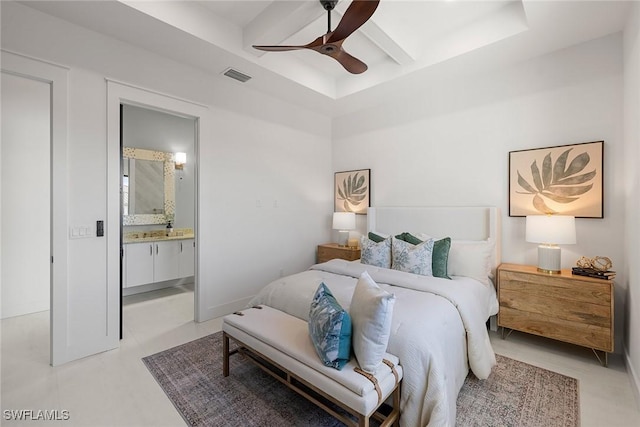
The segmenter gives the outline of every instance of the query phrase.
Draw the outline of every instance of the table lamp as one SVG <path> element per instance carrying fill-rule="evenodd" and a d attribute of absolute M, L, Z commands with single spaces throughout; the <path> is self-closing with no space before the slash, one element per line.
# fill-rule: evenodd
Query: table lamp
<path fill-rule="evenodd" d="M 538 271 L 551 274 L 559 274 L 561 271 L 561 250 L 558 244 L 576 244 L 576 238 L 575 217 L 563 215 L 534 215 L 526 217 L 526 242 L 539 243 L 538 250 Z"/>
<path fill-rule="evenodd" d="M 338 242 L 339 246 L 346 247 L 348 243 L 349 234 L 349 230 L 355 229 L 356 223 L 356 218 L 355 213 L 351 212 L 333 212 L 333 224 L 332 228 L 339 231 L 339 235 Z"/>

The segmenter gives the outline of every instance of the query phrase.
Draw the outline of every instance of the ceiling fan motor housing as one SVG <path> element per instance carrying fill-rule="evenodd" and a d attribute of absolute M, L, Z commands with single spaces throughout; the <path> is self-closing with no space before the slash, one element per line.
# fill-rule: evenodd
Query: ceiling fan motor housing
<path fill-rule="evenodd" d="M 324 53 L 332 53 L 337 51 L 339 49 L 335 46 L 330 44 L 324 44 L 320 49 L 321 52 Z"/>
<path fill-rule="evenodd" d="M 338 1 L 336 0 L 320 0 L 320 2 L 325 10 L 330 11 L 334 9 Z"/>

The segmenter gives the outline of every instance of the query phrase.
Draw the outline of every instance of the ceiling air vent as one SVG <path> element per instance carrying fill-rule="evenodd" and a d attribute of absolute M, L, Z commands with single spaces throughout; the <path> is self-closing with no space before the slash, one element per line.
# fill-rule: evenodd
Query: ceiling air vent
<path fill-rule="evenodd" d="M 251 76 L 246 75 L 232 68 L 227 68 L 223 73 L 224 75 L 239 81 L 243 83 L 246 82 L 251 79 Z"/>

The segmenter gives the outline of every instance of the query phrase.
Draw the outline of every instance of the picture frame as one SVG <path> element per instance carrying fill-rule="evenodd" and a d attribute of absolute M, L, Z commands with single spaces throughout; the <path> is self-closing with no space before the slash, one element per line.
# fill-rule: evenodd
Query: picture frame
<path fill-rule="evenodd" d="M 509 152 L 509 217 L 521 217 L 529 215 L 558 214 L 574 216 L 578 218 L 604 218 L 603 181 L 603 168 L 604 140 L 582 143 L 515 151 Z"/>
<path fill-rule="evenodd" d="M 353 212 L 357 214 L 366 214 L 368 206 L 370 208 L 370 169 L 355 170 L 335 172 L 334 177 L 334 212 Z"/>

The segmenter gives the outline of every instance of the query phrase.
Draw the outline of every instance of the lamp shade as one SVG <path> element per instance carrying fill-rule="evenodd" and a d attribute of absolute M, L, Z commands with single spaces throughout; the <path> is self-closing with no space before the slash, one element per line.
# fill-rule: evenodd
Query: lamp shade
<path fill-rule="evenodd" d="M 356 228 L 356 218 L 355 213 L 351 212 L 333 212 L 333 223 L 332 228 L 336 230 L 351 230 Z"/>
<path fill-rule="evenodd" d="M 559 244 L 576 244 L 576 238 L 575 217 L 562 215 L 535 215 L 526 217 L 526 241 L 534 243 Z"/>

